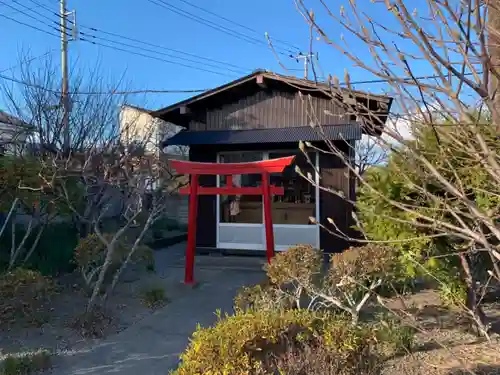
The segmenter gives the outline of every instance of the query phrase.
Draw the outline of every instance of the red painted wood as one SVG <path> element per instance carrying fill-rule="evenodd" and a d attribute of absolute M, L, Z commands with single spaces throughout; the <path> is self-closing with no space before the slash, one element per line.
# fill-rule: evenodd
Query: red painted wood
<path fill-rule="evenodd" d="M 287 166 L 291 164 L 295 156 L 290 156 L 281 158 L 253 162 L 237 163 L 207 163 L 178 160 L 170 160 L 169 162 L 171 166 L 177 173 L 182 174 L 213 175 L 224 175 L 247 174 L 276 173 L 281 173 L 285 168 Z"/>
<path fill-rule="evenodd" d="M 274 237 L 272 220 L 271 201 L 271 189 L 269 181 L 269 173 L 262 173 L 262 188 L 264 208 L 264 219 L 266 238 L 266 252 L 268 263 L 270 263 L 272 258 L 274 255 Z"/>
<path fill-rule="evenodd" d="M 274 254 L 274 238 L 271 207 L 271 194 L 278 195 L 284 195 L 284 188 L 270 185 L 270 173 L 282 172 L 284 168 L 292 163 L 294 156 L 289 157 L 248 163 L 205 163 L 171 160 L 170 164 L 178 173 L 191 174 L 191 184 L 187 187 L 180 189 L 180 193 L 189 195 L 188 240 L 186 251 L 185 276 L 185 284 L 194 284 L 194 268 L 196 241 L 196 232 L 198 208 L 198 195 L 213 195 L 217 194 L 234 195 L 263 195 L 266 238 L 266 253 L 269 264 Z M 232 186 L 232 178 L 233 174 L 262 174 L 262 187 L 240 187 Z M 224 187 L 199 187 L 198 175 L 226 175 L 228 186 Z"/>
<path fill-rule="evenodd" d="M 185 284 L 194 284 L 194 263 L 196 243 L 198 200 L 198 189 L 199 185 L 198 180 L 198 175 L 194 174 L 191 177 L 190 191 L 188 219 L 188 236 L 186 252 L 185 275 Z"/>
<path fill-rule="evenodd" d="M 231 187 L 227 186 L 225 187 L 199 187 L 197 191 L 198 195 L 256 195 L 263 195 L 262 187 Z M 270 190 L 271 194 L 275 195 L 280 196 L 284 195 L 284 187 L 270 186 Z M 191 192 L 189 185 L 188 187 L 184 187 L 179 190 L 179 194 L 184 195 L 189 195 Z"/>
<path fill-rule="evenodd" d="M 233 177 L 232 175 L 228 175 L 227 177 L 226 175 L 226 186 L 231 187 L 233 186 Z"/>

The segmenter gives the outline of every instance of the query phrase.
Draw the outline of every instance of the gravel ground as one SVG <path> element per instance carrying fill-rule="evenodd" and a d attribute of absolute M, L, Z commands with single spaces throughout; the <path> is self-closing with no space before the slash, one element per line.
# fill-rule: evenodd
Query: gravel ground
<path fill-rule="evenodd" d="M 460 312 L 441 308 L 439 298 L 434 291 L 425 290 L 404 299 L 404 304 L 399 300 L 387 300 L 387 306 L 395 311 L 411 312 L 415 326 L 422 331 L 417 334 L 417 345 L 413 353 L 387 360 L 381 370 L 381 375 L 446 375 L 473 374 L 500 374 L 500 341 L 498 333 L 492 335 L 491 343 L 481 340 L 471 329 Z M 151 315 L 154 312 L 143 304 L 140 297 L 144 289 L 161 286 L 165 291 L 168 299 L 172 301 L 194 290 L 181 284 L 183 273 L 183 264 L 182 255 L 184 243 L 165 250 L 155 252 L 157 272 L 149 273 L 142 269 L 132 268 L 127 271 L 108 304 L 109 314 L 115 318 L 102 329 L 104 337 L 117 333 Z M 95 346 L 104 339 L 85 339 L 68 325 L 70 321 L 84 310 L 87 300 L 86 296 L 76 287 L 76 276 L 67 276 L 59 281 L 63 287 L 62 292 L 58 295 L 45 313 L 45 323 L 38 327 L 14 327 L 9 331 L 0 331 L 0 348 L 5 352 L 44 348 L 56 351 L 72 351 Z M 224 258 L 222 263 L 218 256 L 198 256 L 196 267 L 201 273 L 205 268 L 214 272 L 219 268 L 226 267 L 243 270 L 261 267 L 259 263 L 264 264 L 265 260 Z M 486 305 L 487 315 L 493 318 L 493 324 L 500 327 L 500 302 L 491 302 Z"/>
<path fill-rule="evenodd" d="M 75 350 L 92 344 L 96 344 L 103 338 L 121 331 L 154 312 L 143 303 L 141 297 L 144 290 L 153 287 L 160 287 L 164 289 L 168 301 L 172 301 L 191 289 L 182 284 L 183 270 L 180 266 L 171 266 L 180 255 L 179 246 L 172 248 L 155 252 L 157 272 L 153 273 L 146 271 L 144 267 L 131 267 L 125 271 L 121 281 L 107 303 L 106 314 L 112 320 L 104 322 L 101 328 L 102 338 L 85 338 L 76 330 L 71 327 L 71 322 L 78 316 L 84 312 L 88 298 L 78 286 L 80 278 L 78 274 L 67 275 L 57 281 L 60 288 L 59 292 L 45 309 L 41 311 L 39 317 L 40 323 L 36 326 L 20 323 L 11 327 L 7 330 L 0 329 L 0 350 L 5 353 L 23 350 L 48 349 L 56 352 L 61 351 Z"/>

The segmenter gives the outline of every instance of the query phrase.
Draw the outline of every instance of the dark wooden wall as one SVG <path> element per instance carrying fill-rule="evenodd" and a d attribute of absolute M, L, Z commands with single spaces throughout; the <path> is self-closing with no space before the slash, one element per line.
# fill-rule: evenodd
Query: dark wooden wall
<path fill-rule="evenodd" d="M 328 253 L 334 253 L 341 252 L 349 246 L 349 242 L 340 237 L 348 236 L 352 236 L 353 232 L 350 228 L 353 224 L 352 213 L 352 204 L 341 197 L 321 189 L 320 194 L 320 222 L 325 228 L 320 230 L 320 246 L 322 250 Z M 338 156 L 320 152 L 319 163 L 321 178 L 320 182 L 322 187 L 341 192 L 348 200 L 355 200 L 355 181 L 349 170 Z M 348 158 L 349 151 L 353 145 L 344 144 L 337 142 L 336 146 L 340 148 Z M 329 223 L 328 218 L 332 219 L 335 225 Z M 320 146 L 324 151 L 326 146 Z"/>
<path fill-rule="evenodd" d="M 216 247 L 216 227 L 217 223 L 216 212 L 216 196 L 208 196 L 199 196 L 197 224 L 197 247 Z M 206 162 L 216 162 L 217 148 L 213 146 L 192 146 L 190 148 L 189 157 L 191 161 Z M 216 187 L 216 176 L 200 176 L 199 181 L 201 186 L 210 187 Z"/>
<path fill-rule="evenodd" d="M 212 130 L 243 130 L 262 128 L 279 128 L 307 126 L 313 121 L 317 122 L 322 125 L 349 124 L 354 122 L 346 112 L 331 100 L 323 98 L 303 95 L 301 99 L 298 93 L 269 90 L 262 90 L 217 108 L 206 108 L 197 110 L 196 117 L 200 121 L 192 120 L 189 125 L 189 129 L 197 131 Z"/>
<path fill-rule="evenodd" d="M 354 198 L 355 192 L 355 181 L 351 178 L 348 170 L 339 158 L 325 153 L 320 153 L 319 160 L 321 175 L 321 184 L 332 189 L 342 191 L 346 197 Z M 352 215 L 352 208 L 350 204 L 341 198 L 331 193 L 320 191 L 320 222 L 331 231 L 335 231 L 334 227 L 328 222 L 327 217 L 332 218 L 341 231 L 353 234 L 348 228 L 353 224 Z M 199 202 L 197 228 L 197 246 L 201 248 L 216 248 L 216 196 L 199 196 Z M 231 151 L 297 149 L 297 144 L 279 143 L 281 144 L 260 144 L 205 146 L 190 146 L 190 160 L 204 162 L 216 162 L 217 152 Z M 330 233 L 326 230 L 320 228 L 320 247 L 327 253 L 341 252 L 349 246 L 348 242 Z M 207 187 L 216 186 L 216 176 L 200 176 L 200 184 Z M 336 146 L 349 153 L 349 145 L 338 142 Z M 318 143 L 314 145 L 326 151 L 326 146 Z"/>

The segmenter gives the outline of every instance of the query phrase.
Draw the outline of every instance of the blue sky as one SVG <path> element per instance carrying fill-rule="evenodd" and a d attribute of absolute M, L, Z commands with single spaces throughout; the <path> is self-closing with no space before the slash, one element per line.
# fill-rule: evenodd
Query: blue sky
<path fill-rule="evenodd" d="M 90 31 L 84 27 L 91 27 L 208 58 L 222 61 L 242 67 L 248 72 L 258 68 L 264 68 L 285 74 L 277 62 L 276 58 L 266 46 L 251 44 L 181 16 L 147 0 L 67 0 L 69 10 L 76 10 L 78 23 L 82 32 L 116 40 L 115 37 Z M 99 62 L 102 74 L 111 81 L 125 77 L 126 89 L 204 89 L 214 87 L 244 74 L 227 71 L 223 68 L 215 69 L 224 75 L 218 75 L 94 45 L 83 41 L 72 41 L 69 46 L 71 64 L 77 64 L 80 69 L 89 69 Z M 289 41 L 305 52 L 308 48 L 308 26 L 296 9 L 293 0 L 255 0 L 251 1 L 217 0 L 188 0 L 193 3 L 260 32 L 256 33 L 223 21 L 186 4 L 181 0 L 162 0 L 167 3 L 222 26 L 264 41 L 264 32 L 268 32 L 272 38 Z M 19 51 L 29 51 L 30 56 L 39 56 L 52 49 L 51 59 L 58 64 L 60 43 L 58 37 L 45 34 L 0 17 L 0 32 L 2 36 L 0 59 L 0 72 L 17 64 Z M 352 68 L 352 62 L 331 47 L 317 42 L 315 49 L 319 54 L 320 62 L 325 72 L 343 77 L 344 69 L 351 70 L 354 81 L 373 78 L 370 74 Z M 36 12 L 57 21 L 56 16 L 37 6 L 30 0 L 0 0 L 0 13 L 29 24 L 56 33 L 57 31 L 9 8 L 3 2 L 24 10 L 18 3 L 28 6 Z M 164 106 L 189 96 L 185 94 L 152 94 L 129 99 L 133 103 L 153 108 Z M 288 73 L 301 75 L 302 64 L 286 56 L 280 56 L 285 66 L 295 70 Z M 341 27 L 322 17 L 331 37 L 340 38 Z M 161 59 L 170 59 L 205 69 L 214 69 L 205 65 L 207 61 L 196 64 L 161 55 L 155 55 Z M 58 13 L 58 0 L 35 0 Z M 381 91 L 380 85 L 362 85 L 359 89 Z M 19 72 L 18 68 L 1 73 L 8 76 L 18 77 Z M 350 49 L 363 48 L 360 42 L 351 42 Z M 144 48 L 170 53 L 147 45 L 138 45 Z M 319 1 L 311 0 L 311 5 L 319 8 Z M 133 50 L 151 56 L 152 52 Z M 40 18 L 36 13 L 25 12 Z M 123 39 L 124 43 L 137 44 Z M 333 7 L 341 6 L 334 2 Z M 376 17 L 384 14 L 371 14 Z M 283 45 L 276 43 L 276 48 Z M 109 43 L 100 39 L 101 43 Z M 123 46 L 117 47 L 131 49 Z"/>

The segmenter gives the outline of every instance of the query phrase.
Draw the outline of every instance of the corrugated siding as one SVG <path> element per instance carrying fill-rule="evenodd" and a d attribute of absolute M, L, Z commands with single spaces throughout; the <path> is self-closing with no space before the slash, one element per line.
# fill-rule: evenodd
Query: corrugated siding
<path fill-rule="evenodd" d="M 234 144 L 263 143 L 296 143 L 300 141 L 320 141 L 325 139 L 332 140 L 359 140 L 362 136 L 362 131 L 360 126 L 356 124 L 351 124 L 347 125 L 329 125 L 313 128 L 309 126 L 301 127 L 236 130 L 226 130 L 196 131 L 181 131 L 171 138 L 166 140 L 164 145 L 211 145 Z"/>
<path fill-rule="evenodd" d="M 200 116 L 205 117 L 204 121 L 192 121 L 189 126 L 190 130 L 200 131 L 211 130 L 236 130 L 270 128 L 281 128 L 305 126 L 315 123 L 326 125 L 347 124 L 352 122 L 349 115 L 333 101 L 326 99 L 303 95 L 301 99 L 298 93 L 294 94 L 285 92 L 271 92 L 262 91 L 214 110 L 208 110 Z"/>

